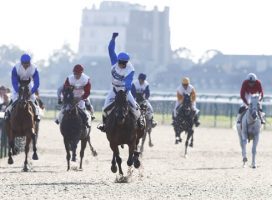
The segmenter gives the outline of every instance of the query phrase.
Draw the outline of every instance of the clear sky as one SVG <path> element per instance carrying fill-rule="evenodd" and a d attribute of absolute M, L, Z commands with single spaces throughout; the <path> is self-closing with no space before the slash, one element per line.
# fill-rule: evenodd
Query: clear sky
<path fill-rule="evenodd" d="M 166 6 L 170 6 L 170 19 L 171 41 L 172 50 L 183 46 L 190 49 L 195 56 L 200 56 L 207 50 L 212 49 L 216 49 L 226 54 L 259 54 L 272 55 L 272 14 L 271 10 L 272 4 L 272 0 L 128 0 L 129 2 L 142 4 L 152 9 L 155 4 L 161 10 Z M 56 49 L 61 48 L 64 43 L 69 43 L 73 50 L 77 51 L 79 38 L 79 31 L 81 20 L 81 12 L 84 7 L 91 7 L 94 3 L 97 7 L 101 1 L 97 0 L 0 0 L 0 45 L 7 44 L 13 44 L 18 46 L 22 49 L 34 53 L 34 59 L 46 58 Z"/>

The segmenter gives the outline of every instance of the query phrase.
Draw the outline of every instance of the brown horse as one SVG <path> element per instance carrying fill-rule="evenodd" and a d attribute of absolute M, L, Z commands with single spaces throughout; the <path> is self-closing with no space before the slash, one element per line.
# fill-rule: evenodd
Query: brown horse
<path fill-rule="evenodd" d="M 128 144 L 129 149 L 129 156 L 127 162 L 128 167 L 134 165 L 135 169 L 140 167 L 139 154 L 140 154 L 137 150 L 137 146 L 141 137 L 142 137 L 144 133 L 144 129 L 142 130 L 138 128 L 137 124 L 137 120 L 130 107 L 127 100 L 126 92 L 121 90 L 117 92 L 116 91 L 116 95 L 112 111 L 106 119 L 105 125 L 107 138 L 110 144 L 113 154 L 111 170 L 114 174 L 117 170 L 116 162 L 117 162 L 120 176 L 123 176 L 123 172 L 121 166 L 122 160 L 120 156 L 118 145 Z"/>
<path fill-rule="evenodd" d="M 6 122 L 6 131 L 8 135 L 9 147 L 8 160 L 8 164 L 13 164 L 13 159 L 11 154 L 16 155 L 17 151 L 15 145 L 15 137 L 21 137 L 26 136 L 25 153 L 25 159 L 24 164 L 23 171 L 29 171 L 28 162 L 28 158 L 29 146 L 32 139 L 33 139 L 33 148 L 34 152 L 33 157 L 34 160 L 38 158 L 36 151 L 36 140 L 35 129 L 36 127 L 34 119 L 34 110 L 32 102 L 30 100 L 30 93 L 28 84 L 30 83 L 30 80 L 26 81 L 21 81 L 19 88 L 19 96 L 13 109 L 12 109 L 10 118 Z"/>

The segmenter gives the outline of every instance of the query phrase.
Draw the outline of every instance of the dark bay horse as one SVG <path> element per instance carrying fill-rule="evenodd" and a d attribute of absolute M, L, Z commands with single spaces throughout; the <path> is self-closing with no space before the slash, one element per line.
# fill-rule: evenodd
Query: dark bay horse
<path fill-rule="evenodd" d="M 187 138 L 185 144 L 185 158 L 187 155 L 187 148 L 189 144 L 189 139 L 190 141 L 190 147 L 193 147 L 193 135 L 194 131 L 193 129 L 194 121 L 193 123 L 194 117 L 194 111 L 192 110 L 191 103 L 191 99 L 190 95 L 186 94 L 182 95 L 184 96 L 183 104 L 177 109 L 177 115 L 173 120 L 173 125 L 176 137 L 176 144 L 177 144 L 182 141 L 180 135 L 183 131 L 187 134 Z"/>
<path fill-rule="evenodd" d="M 64 110 L 62 122 L 61 121 L 60 128 L 61 134 L 63 135 L 64 143 L 66 151 L 67 167 L 67 171 L 70 170 L 70 159 L 73 161 L 76 161 L 76 151 L 79 141 L 81 141 L 80 160 L 80 164 L 79 169 L 82 170 L 82 163 L 87 142 L 91 145 L 90 142 L 90 128 L 87 129 L 80 114 L 81 111 L 79 109 L 77 105 L 77 102 L 74 97 L 73 90 L 74 89 L 71 85 L 70 87 L 65 87 L 63 90 L 63 102 Z M 71 152 L 72 150 L 72 160 L 71 157 L 70 150 Z M 92 145 L 91 147 L 91 151 L 93 149 Z M 92 155 L 96 156 L 94 153 Z"/>
<path fill-rule="evenodd" d="M 29 86 L 30 80 L 26 81 L 20 81 L 19 92 L 19 96 L 17 101 L 13 109 L 12 108 L 10 119 L 6 120 L 6 131 L 8 135 L 9 145 L 8 164 L 13 164 L 12 153 L 14 156 L 17 152 L 15 145 L 15 137 L 26 137 L 25 152 L 25 159 L 24 164 L 23 171 L 29 171 L 28 162 L 28 158 L 29 146 L 32 139 L 33 139 L 33 151 L 34 149 L 33 159 L 37 161 L 38 157 L 36 151 L 37 151 L 36 144 L 36 134 L 37 130 L 35 130 L 37 127 L 34 120 L 34 110 L 32 102 L 30 100 L 30 95 Z"/>
<path fill-rule="evenodd" d="M 149 137 L 149 147 L 153 147 L 154 146 L 151 139 L 152 125 L 152 118 L 151 120 L 148 116 L 148 110 L 147 101 L 143 96 L 142 94 L 137 93 L 135 98 L 138 104 L 140 105 L 141 113 L 145 120 L 145 125 L 144 134 L 141 140 L 140 152 L 143 153 L 144 149 L 144 144 L 146 139 L 147 133 Z"/>
<path fill-rule="evenodd" d="M 107 138 L 110 144 L 110 148 L 113 150 L 113 155 L 111 169 L 112 172 L 115 173 L 117 172 L 117 168 L 116 163 L 117 162 L 120 176 L 123 176 L 123 173 L 121 165 L 122 161 L 119 150 L 118 145 L 127 144 L 129 149 L 129 154 L 127 164 L 130 168 L 133 164 L 135 168 L 140 168 L 139 154 L 140 154 L 137 150 L 137 146 L 141 137 L 142 137 L 144 133 L 144 129 L 140 129 L 137 124 L 137 120 L 131 109 L 129 104 L 127 100 L 127 96 L 125 91 L 121 90 L 116 93 L 115 100 L 113 104 L 113 108 L 110 114 L 107 116 L 105 125 Z"/>

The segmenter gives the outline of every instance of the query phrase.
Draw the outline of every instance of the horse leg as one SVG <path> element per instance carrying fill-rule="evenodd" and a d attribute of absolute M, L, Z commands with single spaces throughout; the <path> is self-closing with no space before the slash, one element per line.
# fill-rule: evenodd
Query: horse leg
<path fill-rule="evenodd" d="M 71 161 L 76 162 L 76 156 L 77 142 L 73 141 L 72 140 L 71 145 L 72 157 Z"/>
<path fill-rule="evenodd" d="M 92 154 L 95 158 L 97 156 L 97 152 L 96 151 L 93 147 L 91 143 L 90 136 L 91 135 L 88 135 L 87 140 L 90 147 L 90 149 L 92 153 Z"/>
<path fill-rule="evenodd" d="M 154 145 L 152 142 L 151 137 L 151 133 L 152 129 L 151 127 L 148 131 L 149 139 L 149 147 L 153 147 Z"/>
<path fill-rule="evenodd" d="M 131 144 L 127 145 L 129 146 L 129 156 L 127 162 L 127 164 L 130 168 L 132 166 L 133 162 L 133 156 L 135 149 L 136 148 L 133 148 Z M 143 142 L 142 143 L 141 149 L 142 151 Z M 143 139 L 141 140 L 143 141 Z"/>
<path fill-rule="evenodd" d="M 243 167 L 245 167 L 247 160 L 246 154 L 246 150 L 247 138 L 246 133 L 242 132 L 242 142 L 241 140 L 242 147 L 242 151 L 243 163 Z"/>
<path fill-rule="evenodd" d="M 32 140 L 33 148 L 33 152 L 32 159 L 34 160 L 38 160 L 37 149 L 36 145 L 37 143 L 37 135 L 36 134 L 32 134 Z"/>
<path fill-rule="evenodd" d="M 70 161 L 71 157 L 70 150 L 69 140 L 68 140 L 64 138 L 64 143 L 66 151 L 66 155 L 67 165 L 67 171 L 71 170 L 70 169 Z"/>
<path fill-rule="evenodd" d="M 31 136 L 27 136 L 26 138 L 25 153 L 25 158 L 23 171 L 26 172 L 29 170 L 28 165 L 28 159 L 29 147 L 32 137 Z"/>
<path fill-rule="evenodd" d="M 187 133 L 187 136 L 185 144 L 185 152 L 184 156 L 186 159 L 187 155 L 187 150 L 189 141 L 190 135 L 191 134 Z"/>
<path fill-rule="evenodd" d="M 119 150 L 118 145 L 116 145 L 110 144 L 110 146 L 113 152 L 113 158 L 112 162 L 111 171 L 114 173 L 116 173 L 117 169 L 116 168 L 116 162 L 117 162 L 119 170 L 119 174 L 122 175 L 123 175 L 123 172 L 121 166 L 122 160 L 120 156 L 119 155 Z"/>
<path fill-rule="evenodd" d="M 8 164 L 13 164 L 14 162 L 12 156 L 13 153 L 12 152 L 14 148 L 14 137 L 9 143 L 9 145 L 8 152 L 9 150 L 8 155 L 9 158 L 8 159 Z"/>
<path fill-rule="evenodd" d="M 192 133 L 191 140 L 189 146 L 193 148 L 194 134 L 195 133 Z"/>
<path fill-rule="evenodd" d="M 112 162 L 111 171 L 114 173 L 118 172 L 117 171 L 116 160 L 114 152 L 113 155 L 112 161 L 111 164 Z"/>
<path fill-rule="evenodd" d="M 259 139 L 259 133 L 257 133 L 254 137 L 253 141 L 252 150 L 252 168 L 256 168 L 256 162 L 255 158 L 256 158 L 257 151 L 256 151 Z"/>
<path fill-rule="evenodd" d="M 81 140 L 81 144 L 80 157 L 80 168 L 78 169 L 82 169 L 82 163 L 84 155 L 84 153 L 87 143 L 88 138 L 85 138 Z"/>
<path fill-rule="evenodd" d="M 142 138 L 141 143 L 140 152 L 142 153 L 144 150 L 144 145 L 146 138 L 147 132 L 145 129 L 145 132 Z M 133 150 L 131 155 L 133 155 L 134 149 Z"/>

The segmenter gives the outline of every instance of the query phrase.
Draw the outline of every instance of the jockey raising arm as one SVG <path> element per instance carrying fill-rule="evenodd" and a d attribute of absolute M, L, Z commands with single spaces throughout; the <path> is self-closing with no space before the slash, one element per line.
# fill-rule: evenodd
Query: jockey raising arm
<path fill-rule="evenodd" d="M 250 95 L 255 94 L 259 94 L 260 96 L 259 102 L 260 101 L 262 101 L 264 95 L 262 86 L 261 82 L 257 79 L 257 76 L 253 73 L 249 73 L 247 76 L 246 80 L 243 81 L 242 86 L 240 92 L 240 96 L 243 102 L 243 105 L 239 108 L 238 117 L 237 123 L 240 123 L 242 114 L 247 109 L 245 108 L 249 105 L 249 101 Z M 262 125 L 263 124 L 265 124 L 265 121 L 262 116 L 261 111 L 261 106 L 260 104 L 260 109 L 258 113 L 260 117 Z"/>
<path fill-rule="evenodd" d="M 121 52 L 117 55 L 115 52 L 115 40 L 118 35 L 118 33 L 113 33 L 108 47 L 109 55 L 111 63 L 112 88 L 109 92 L 106 98 L 103 108 L 103 124 L 97 127 L 102 131 L 105 132 L 105 125 L 106 113 L 105 111 L 108 106 L 112 104 L 115 98 L 117 92 L 121 90 L 126 91 L 127 95 L 127 99 L 130 103 L 131 104 L 137 119 L 139 119 L 140 115 L 140 110 L 139 112 L 138 106 L 131 93 L 131 89 L 134 73 L 134 68 L 130 61 L 130 56 L 126 53 L 125 52 Z"/>
<path fill-rule="evenodd" d="M 38 106 L 34 103 L 36 99 L 35 94 L 35 93 L 38 89 L 40 84 L 39 75 L 37 68 L 34 64 L 31 63 L 31 57 L 27 54 L 23 54 L 20 60 L 21 62 L 15 65 L 12 70 L 12 75 L 11 79 L 12 83 L 12 98 L 13 106 L 18 98 L 19 87 L 20 81 L 24 81 L 31 80 L 29 86 L 31 93 L 30 99 L 32 103 L 32 107 L 34 108 L 35 114 L 35 120 L 39 122 L 39 111 Z M 12 107 L 12 106 L 8 106 L 7 111 L 7 115 Z"/>

